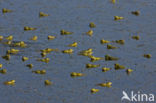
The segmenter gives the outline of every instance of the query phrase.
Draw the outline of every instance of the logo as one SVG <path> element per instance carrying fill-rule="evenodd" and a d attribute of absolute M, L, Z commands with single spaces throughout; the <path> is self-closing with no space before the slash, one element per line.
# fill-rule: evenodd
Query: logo
<path fill-rule="evenodd" d="M 125 99 L 131 101 L 126 92 L 125 91 L 121 92 L 123 93 L 123 97 L 120 99 L 123 100 Z"/>
<path fill-rule="evenodd" d="M 146 101 L 147 102 L 151 102 L 155 101 L 154 94 L 147 94 L 143 93 L 143 94 L 139 92 L 141 91 L 139 91 L 136 93 L 133 92 L 135 91 L 131 91 L 131 93 L 129 96 L 124 90 L 122 93 L 123 95 L 121 99 L 122 101 L 127 100 L 128 101 L 132 101 L 133 103 L 133 101 L 137 102 L 141 102 Z"/>

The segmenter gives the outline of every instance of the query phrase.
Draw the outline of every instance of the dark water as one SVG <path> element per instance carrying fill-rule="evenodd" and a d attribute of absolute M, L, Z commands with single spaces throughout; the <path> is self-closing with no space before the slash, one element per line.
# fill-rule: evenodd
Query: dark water
<path fill-rule="evenodd" d="M 14 35 L 14 41 L 23 41 L 29 44 L 29 48 L 20 48 L 21 52 L 16 55 L 11 56 L 10 62 L 0 58 L 0 62 L 7 70 L 7 74 L 0 74 L 0 102 L 5 103 L 121 103 L 122 92 L 124 89 L 127 93 L 140 91 L 143 93 L 156 93 L 156 45 L 155 47 L 156 41 L 156 15 L 155 11 L 156 7 L 156 0 L 117 0 L 116 4 L 112 4 L 109 0 L 0 0 L 0 9 L 5 8 L 13 10 L 13 13 L 0 13 L 0 35 L 6 36 L 10 35 Z M 84 50 L 92 47 L 94 54 L 92 55 L 99 57 L 103 57 L 107 54 L 120 58 L 118 61 L 108 61 L 102 60 L 93 63 L 102 65 L 98 68 L 86 69 L 85 64 L 90 63 L 90 59 L 89 58 L 77 55 L 78 51 Z M 50 60 L 49 64 L 36 61 L 36 59 L 41 57 L 39 50 L 46 48 L 57 48 L 61 50 L 73 48 L 74 53 L 70 55 L 59 52 L 53 52 L 47 55 Z M 109 43 L 118 47 L 118 49 L 112 50 L 108 50 L 105 45 L 100 45 L 100 40 L 104 38 L 109 41 L 122 39 L 125 40 L 125 44 L 121 45 L 114 43 Z M 119 70 L 117 71 L 113 69 L 105 73 L 101 71 L 101 67 L 107 67 L 114 68 L 114 63 L 118 63 L 134 70 L 130 75 L 126 74 L 125 70 Z M 88 25 L 90 22 L 94 22 L 97 27 L 92 29 L 94 32 L 92 37 L 83 34 L 90 29 Z M 5 55 L 6 50 L 10 49 L 10 47 L 0 43 L 0 56 Z M 97 86 L 96 84 L 105 82 L 110 81 L 113 83 L 111 88 Z M 80 72 L 86 75 L 82 77 L 72 78 L 70 76 L 71 72 Z M 45 75 L 35 74 L 31 71 L 39 69 L 46 69 L 47 73 Z M 17 81 L 14 86 L 6 86 L 2 82 L 13 79 Z M 64 36 L 60 35 L 60 30 L 62 29 L 71 31 L 75 34 Z M 23 28 L 25 26 L 37 27 L 37 30 L 33 31 L 24 31 Z M 45 12 L 51 16 L 40 18 L 38 15 L 40 11 Z M 46 87 L 44 84 L 44 80 L 51 80 L 54 84 Z M 114 16 L 123 16 L 125 20 L 114 21 Z M 75 48 L 66 46 L 74 42 L 78 42 L 78 47 Z M 91 88 L 96 88 L 101 90 L 94 94 L 89 93 Z M 28 40 L 34 35 L 38 35 L 38 39 L 36 42 Z M 139 10 L 141 12 L 139 16 L 132 15 L 131 11 Z M 57 38 L 51 41 L 46 40 L 48 35 L 53 35 Z M 147 59 L 142 56 L 142 55 L 147 53 L 151 54 L 153 58 Z M 21 56 L 26 56 L 30 58 L 28 61 L 22 63 Z M 140 35 L 140 40 L 134 40 L 130 38 L 134 35 Z M 31 63 L 35 66 L 32 70 L 26 67 L 25 65 Z"/>

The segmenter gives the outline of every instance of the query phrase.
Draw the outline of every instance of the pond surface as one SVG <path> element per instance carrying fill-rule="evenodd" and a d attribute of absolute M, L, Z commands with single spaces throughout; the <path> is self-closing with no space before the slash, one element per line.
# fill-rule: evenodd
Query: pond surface
<path fill-rule="evenodd" d="M 115 4 L 113 4 L 108 0 L 0 0 L 0 9 L 6 8 L 14 11 L 10 13 L 0 13 L 0 35 L 6 37 L 10 35 L 14 36 L 13 41 L 23 41 L 29 46 L 25 48 L 11 47 L 0 42 L 0 56 L 6 55 L 6 50 L 13 48 L 21 50 L 18 54 L 12 55 L 9 61 L 0 58 L 0 64 L 3 64 L 2 69 L 7 69 L 7 74 L 0 74 L 0 101 L 3 103 L 121 103 L 122 92 L 124 89 L 129 95 L 131 91 L 145 93 L 149 94 L 150 93 L 156 94 L 156 45 L 156 12 L 155 14 L 156 6 L 156 0 L 117 0 Z M 93 55 L 97 57 L 105 57 L 106 54 L 119 58 L 119 61 L 108 61 L 102 60 L 91 63 L 90 58 L 83 56 L 77 54 L 82 50 L 86 50 L 91 47 L 93 50 Z M 47 63 L 36 61 L 36 59 L 41 58 L 40 49 L 52 48 L 60 50 L 71 49 L 75 51 L 71 54 L 65 54 L 61 52 L 50 52 L 46 57 L 50 58 L 50 62 Z M 120 39 L 125 40 L 125 44 L 121 45 L 116 43 L 108 43 L 119 48 L 110 50 L 107 49 L 107 44 L 100 44 L 101 39 L 112 41 Z M 125 66 L 126 69 L 120 70 L 114 70 L 114 63 L 118 63 Z M 108 82 L 112 82 L 112 88 L 96 86 L 98 85 L 96 84 Z M 89 63 L 94 64 L 101 64 L 98 68 L 87 69 L 85 65 Z M 72 78 L 70 75 L 71 72 L 77 72 L 84 73 L 84 76 Z M 44 69 L 48 72 L 44 75 L 32 73 L 33 70 L 41 70 Z M 60 35 L 60 30 L 64 29 L 74 33 L 71 35 Z M 15 85 L 11 86 L 2 83 L 9 80 L 16 80 Z M 35 27 L 38 30 L 30 31 L 23 31 L 25 26 Z M 44 81 L 49 79 L 54 84 L 45 87 Z M 131 15 L 131 11 L 140 10 L 140 16 Z M 39 18 L 39 12 L 43 12 L 49 14 L 47 17 Z M 91 29 L 94 31 L 93 36 L 89 36 L 84 33 Z M 66 46 L 76 41 L 79 45 L 76 47 L 70 47 Z M 122 20 L 114 21 L 114 16 L 121 16 L 125 18 Z M 38 35 L 38 41 L 29 40 L 33 35 Z M 93 88 L 99 89 L 99 92 L 93 94 L 89 91 Z M 90 28 L 88 24 L 93 21 L 97 26 L 94 28 Z M 102 67 L 107 67 L 112 68 L 110 71 L 102 72 Z M 47 40 L 48 35 L 56 36 L 55 40 Z M 131 38 L 134 35 L 140 35 L 140 40 L 135 40 Z M 129 75 L 125 72 L 128 68 L 133 69 L 133 72 Z M 22 56 L 30 57 L 28 58 L 30 59 L 24 62 L 21 60 Z M 149 59 L 143 57 L 144 54 L 150 54 L 153 56 Z M 30 70 L 26 65 L 31 63 L 35 66 Z"/>

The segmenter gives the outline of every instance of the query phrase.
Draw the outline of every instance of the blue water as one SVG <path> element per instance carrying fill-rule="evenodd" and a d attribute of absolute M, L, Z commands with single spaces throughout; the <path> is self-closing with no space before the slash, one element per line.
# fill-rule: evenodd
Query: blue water
<path fill-rule="evenodd" d="M 21 50 L 17 55 L 12 55 L 10 62 L 0 58 L 0 62 L 7 70 L 7 74 L 0 74 L 0 101 L 3 103 L 106 103 L 121 103 L 122 91 L 125 90 L 129 94 L 132 90 L 136 92 L 140 91 L 143 93 L 151 93 L 156 94 L 156 55 L 155 57 L 156 49 L 156 28 L 156 19 L 155 8 L 156 10 L 155 0 L 118 0 L 114 5 L 108 0 L 30 0 L 0 0 L 0 9 L 5 8 L 13 10 L 13 13 L 0 13 L 0 35 L 6 37 L 9 35 L 14 35 L 14 41 L 23 41 L 28 44 L 28 48 L 17 48 Z M 89 58 L 82 56 L 76 54 L 83 49 L 93 48 L 93 55 L 99 57 L 103 57 L 107 54 L 120 58 L 118 61 L 108 61 L 102 60 L 93 63 L 102 65 L 98 68 L 86 69 L 85 64 L 91 63 Z M 74 53 L 70 55 L 59 52 L 53 52 L 45 56 L 51 59 L 49 63 L 44 63 L 36 61 L 37 58 L 41 58 L 39 50 L 46 48 L 58 48 L 59 50 L 70 49 L 70 48 L 74 49 Z M 109 43 L 118 47 L 118 49 L 112 50 L 108 50 L 105 45 L 100 44 L 100 39 L 105 39 L 110 41 L 115 40 L 124 39 L 126 44 L 122 45 L 114 43 Z M 119 70 L 117 71 L 113 69 L 115 63 L 118 63 L 134 70 L 130 75 L 126 74 L 125 70 Z M 94 22 L 97 27 L 92 29 L 94 32 L 92 38 L 84 34 L 90 29 L 88 25 L 90 22 Z M 10 47 L 0 43 L 0 56 L 5 55 L 6 50 L 10 49 Z M 110 88 L 100 87 L 95 84 L 111 81 L 113 86 Z M 71 72 L 81 72 L 86 75 L 82 77 L 72 78 L 70 76 Z M 65 36 L 60 35 L 60 29 L 64 29 L 75 33 L 74 34 Z M 35 74 L 31 71 L 39 69 L 46 69 L 47 73 L 45 75 Z M 2 82 L 13 79 L 17 81 L 14 86 L 6 86 Z M 34 31 L 23 31 L 24 26 L 28 26 L 38 28 Z M 47 17 L 39 18 L 39 12 L 41 11 L 51 15 Z M 46 87 L 44 84 L 44 80 L 51 80 L 54 84 Z M 106 66 L 112 68 L 110 71 L 103 73 L 101 68 Z M 125 20 L 114 21 L 114 16 L 123 16 Z M 74 42 L 78 42 L 78 47 L 75 48 L 66 46 Z M 89 93 L 91 88 L 96 88 L 101 90 L 94 94 Z M 131 11 L 140 10 L 140 16 L 131 15 Z M 46 40 L 48 35 L 53 35 L 57 38 L 51 41 Z M 28 39 L 35 35 L 38 35 L 38 40 L 34 42 Z M 147 53 L 151 54 L 153 58 L 147 59 L 142 56 L 142 55 Z M 141 39 L 137 41 L 130 38 L 134 35 L 139 35 Z M 24 62 L 21 61 L 22 56 L 26 56 L 30 58 L 28 61 Z M 31 69 L 30 69 L 24 65 L 31 63 L 35 66 Z"/>

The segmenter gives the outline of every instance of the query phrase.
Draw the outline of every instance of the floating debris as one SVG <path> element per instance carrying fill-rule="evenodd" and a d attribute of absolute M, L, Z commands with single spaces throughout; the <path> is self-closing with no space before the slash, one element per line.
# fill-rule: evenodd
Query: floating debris
<path fill-rule="evenodd" d="M 150 54 L 145 54 L 143 55 L 145 58 L 149 58 L 148 59 L 152 57 L 152 55 Z"/>
<path fill-rule="evenodd" d="M 125 69 L 125 66 L 118 64 L 114 64 L 114 66 L 115 70 L 124 69 Z"/>
<path fill-rule="evenodd" d="M 89 25 L 90 28 L 95 28 L 96 26 L 92 21 Z"/>
<path fill-rule="evenodd" d="M 137 16 L 140 15 L 140 11 L 136 10 L 138 11 L 133 11 L 131 12 L 132 14 Z"/>
<path fill-rule="evenodd" d="M 108 82 L 106 83 L 100 83 L 96 85 L 98 85 L 102 87 L 112 87 L 112 82 Z"/>
<path fill-rule="evenodd" d="M 100 64 L 86 64 L 86 68 L 96 68 L 100 66 Z"/>
<path fill-rule="evenodd" d="M 100 92 L 99 91 L 99 89 L 92 88 L 90 91 L 92 93 Z"/>
<path fill-rule="evenodd" d="M 108 61 L 118 60 L 119 58 L 108 55 L 105 55 L 105 60 Z"/>

